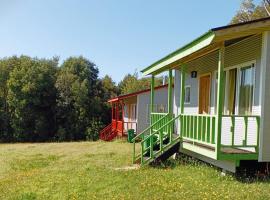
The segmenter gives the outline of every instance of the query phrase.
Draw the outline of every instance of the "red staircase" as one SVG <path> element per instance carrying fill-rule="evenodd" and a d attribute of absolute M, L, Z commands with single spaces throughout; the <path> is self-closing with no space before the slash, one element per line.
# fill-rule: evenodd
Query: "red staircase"
<path fill-rule="evenodd" d="M 110 141 L 114 139 L 117 135 L 117 131 L 112 129 L 112 124 L 109 124 L 109 125 L 105 127 L 105 128 L 101 130 L 99 135 L 100 139 L 106 141 Z"/>

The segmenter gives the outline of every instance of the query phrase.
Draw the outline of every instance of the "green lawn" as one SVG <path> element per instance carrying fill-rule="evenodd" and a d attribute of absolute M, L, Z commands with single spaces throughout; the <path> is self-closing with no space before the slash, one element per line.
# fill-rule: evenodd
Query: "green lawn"
<path fill-rule="evenodd" d="M 113 142 L 95 142 L 28 144 L 0 144 L 0 199 L 108 199 L 173 199 L 177 198 L 182 199 L 270 199 L 270 182 L 263 182 L 243 183 L 230 176 L 221 176 L 218 170 L 205 164 L 200 164 L 195 162 L 188 164 L 181 162 L 177 164 L 172 164 L 162 168 L 145 167 L 138 169 L 131 169 L 127 167 L 131 165 L 131 145 L 123 141 L 115 141 Z"/>

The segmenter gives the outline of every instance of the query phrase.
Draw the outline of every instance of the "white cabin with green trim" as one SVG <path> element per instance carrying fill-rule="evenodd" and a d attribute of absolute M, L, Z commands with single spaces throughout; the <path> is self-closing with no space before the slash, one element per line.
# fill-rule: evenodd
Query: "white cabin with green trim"
<path fill-rule="evenodd" d="M 140 151 L 137 155 L 134 142 L 134 162 L 140 160 L 141 164 L 147 164 L 166 157 L 165 154 L 173 148 L 192 156 L 233 172 L 241 165 L 241 161 L 250 160 L 261 162 L 270 162 L 270 100 L 270 53 L 270 17 L 250 22 L 216 28 L 212 29 L 205 34 L 188 44 L 142 70 L 143 74 L 152 76 L 152 82 L 151 103 L 155 100 L 154 87 L 154 80 L 155 76 L 166 71 L 169 73 L 168 114 L 163 113 L 157 118 L 155 113 L 151 120 L 151 125 L 137 136 L 142 138 Z M 174 92 L 172 92 L 172 81 L 174 77 Z"/>

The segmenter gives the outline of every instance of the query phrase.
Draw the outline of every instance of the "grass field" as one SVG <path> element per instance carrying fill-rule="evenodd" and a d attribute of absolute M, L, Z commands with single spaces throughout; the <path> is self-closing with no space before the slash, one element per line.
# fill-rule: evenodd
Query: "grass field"
<path fill-rule="evenodd" d="M 270 199 L 270 182 L 261 182 L 245 183 L 238 181 L 233 176 L 221 176 L 220 171 L 208 165 L 195 162 L 188 163 L 180 162 L 175 162 L 167 166 L 155 168 L 151 167 L 145 167 L 137 169 L 130 169 L 131 163 L 131 145 L 123 141 L 118 140 L 113 142 L 87 142 L 31 144 L 0 144 L 0 199 L 113 199 Z"/>

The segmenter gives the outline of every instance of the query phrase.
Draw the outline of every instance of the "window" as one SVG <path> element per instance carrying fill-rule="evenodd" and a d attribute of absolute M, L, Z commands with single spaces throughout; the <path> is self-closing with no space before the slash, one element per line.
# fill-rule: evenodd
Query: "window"
<path fill-rule="evenodd" d="M 236 102 L 236 98 L 237 90 L 236 85 L 237 87 L 237 68 L 233 68 L 233 69 L 228 70 L 226 74 L 227 74 L 226 78 L 227 78 L 226 82 L 227 82 L 226 96 L 224 113 L 230 115 L 235 114 Z"/>
<path fill-rule="evenodd" d="M 185 104 L 189 104 L 190 102 L 190 96 L 191 98 L 190 94 L 191 96 L 190 92 L 191 88 L 190 86 L 185 86 L 185 95 L 184 102 Z"/>
<path fill-rule="evenodd" d="M 255 64 L 253 63 L 251 64 L 243 64 L 231 69 L 225 69 L 224 83 L 225 87 L 224 106 L 224 114 L 231 115 L 237 114 L 240 115 L 247 115 L 252 113 L 252 108 L 254 99 L 255 71 Z M 217 79 L 217 73 L 216 73 L 215 96 L 215 108 L 217 108 L 217 86 L 218 88 Z"/>
<path fill-rule="evenodd" d="M 251 114 L 252 110 L 253 100 L 254 80 L 254 63 L 253 65 L 241 68 L 240 71 L 241 77 L 240 77 L 239 96 L 239 113 L 240 115 L 244 115 Z"/>
<path fill-rule="evenodd" d="M 128 104 L 125 104 L 124 107 L 124 117 L 128 117 Z"/>
<path fill-rule="evenodd" d="M 215 91 L 215 113 L 217 113 L 217 99 L 218 85 L 218 73 L 216 70 L 215 75 L 215 87 L 214 85 L 215 89 L 214 88 Z M 224 78 L 223 76 L 224 80 L 224 84 L 225 86 L 227 81 L 226 80 L 226 74 L 227 74 L 225 70 L 224 72 Z M 224 107 L 224 111 L 222 112 L 225 112 L 225 106 Z M 225 105 L 225 103 L 223 104 Z"/>

